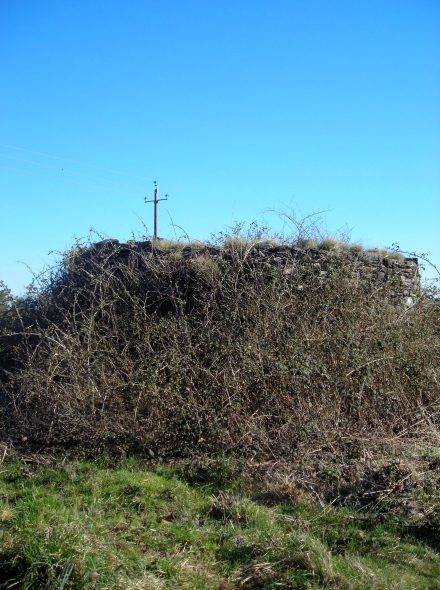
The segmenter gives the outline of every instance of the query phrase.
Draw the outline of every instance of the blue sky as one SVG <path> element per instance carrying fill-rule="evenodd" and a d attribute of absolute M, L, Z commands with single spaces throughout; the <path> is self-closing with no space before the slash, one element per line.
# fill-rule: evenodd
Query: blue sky
<path fill-rule="evenodd" d="M 50 251 L 64 251 L 93 228 L 103 235 L 124 240 L 143 231 L 143 223 L 152 231 L 153 206 L 142 201 L 153 196 L 153 179 L 159 182 L 160 196 L 169 193 L 171 199 L 159 205 L 160 236 L 174 237 L 171 220 L 195 239 L 203 239 L 239 221 L 267 221 L 277 231 L 281 220 L 267 210 L 293 207 L 305 214 L 326 209 L 326 228 L 332 233 L 344 226 L 351 228 L 351 240 L 382 248 L 397 242 L 402 249 L 430 253 L 431 259 L 440 267 L 440 3 L 436 0 L 142 0 L 71 1 L 23 0 L 0 3 L 0 276 L 18 295 L 33 277 L 28 267 L 37 273 L 51 261 Z"/>

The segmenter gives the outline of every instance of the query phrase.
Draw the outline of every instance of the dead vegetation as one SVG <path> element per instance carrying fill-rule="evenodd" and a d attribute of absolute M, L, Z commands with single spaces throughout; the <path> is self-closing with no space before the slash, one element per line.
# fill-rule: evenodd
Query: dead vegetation
<path fill-rule="evenodd" d="M 373 264 L 366 273 L 363 252 L 328 241 L 325 248 L 304 247 L 303 243 L 275 245 L 274 241 L 232 236 L 226 249 L 200 243 L 176 246 L 137 242 L 122 245 L 112 240 L 75 246 L 2 316 L 0 342 L 0 386 L 1 438 L 14 444 L 58 449 L 79 448 L 91 453 L 131 451 L 149 455 L 153 459 L 200 454 L 232 453 L 255 460 L 294 461 L 305 450 L 323 449 L 320 453 L 351 455 L 349 440 L 363 438 L 408 440 L 430 430 L 430 438 L 437 437 L 440 371 L 439 304 L 430 292 L 422 292 L 415 305 L 407 310 L 398 298 L 400 278 L 392 273 L 393 265 L 401 262 L 390 257 L 389 274 L 384 278 Z M 369 258 L 380 259 L 389 255 L 374 251 Z"/>

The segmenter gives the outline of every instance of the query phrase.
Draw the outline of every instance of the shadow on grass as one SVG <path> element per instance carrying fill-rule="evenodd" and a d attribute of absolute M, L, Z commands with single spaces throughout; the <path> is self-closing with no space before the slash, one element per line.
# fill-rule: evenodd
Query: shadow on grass
<path fill-rule="evenodd" d="M 37 556 L 32 560 L 24 556 L 20 556 L 15 553 L 3 553 L 0 557 L 0 589 L 18 588 L 19 589 L 23 588 L 41 589 L 56 588 L 61 590 L 65 588 L 67 583 L 69 583 L 69 588 L 75 588 L 74 569 L 74 565 L 71 557 L 67 558 L 63 563 L 55 563 L 43 556 Z"/>

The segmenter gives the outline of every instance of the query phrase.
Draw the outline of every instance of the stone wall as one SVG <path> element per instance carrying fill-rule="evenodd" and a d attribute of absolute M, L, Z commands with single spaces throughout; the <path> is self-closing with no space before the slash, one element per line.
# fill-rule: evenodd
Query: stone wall
<path fill-rule="evenodd" d="M 269 268 L 275 266 L 282 267 L 285 275 L 293 277 L 307 269 L 317 275 L 320 280 L 325 280 L 332 265 L 346 264 L 351 273 L 357 273 L 361 276 L 370 275 L 373 280 L 393 282 L 391 293 L 407 307 L 412 306 L 420 293 L 420 276 L 417 258 L 408 258 L 374 250 L 359 251 L 351 249 L 335 251 L 316 248 L 304 248 L 284 245 L 278 246 L 259 244 L 234 249 L 234 254 L 230 249 L 211 246 L 194 246 L 163 248 L 149 241 L 121 243 L 115 239 L 109 239 L 94 244 L 82 253 L 82 257 L 90 257 L 104 259 L 111 263 L 117 261 L 127 260 L 131 255 L 141 254 L 148 257 L 162 257 L 177 253 L 184 258 L 203 256 L 217 257 L 221 256 L 226 258 L 238 255 L 249 260 L 266 264 Z"/>

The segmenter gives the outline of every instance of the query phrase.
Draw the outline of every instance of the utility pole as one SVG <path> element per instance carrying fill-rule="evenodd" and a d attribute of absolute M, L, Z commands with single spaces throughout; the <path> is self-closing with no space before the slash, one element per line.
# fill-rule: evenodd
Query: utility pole
<path fill-rule="evenodd" d="M 147 200 L 146 196 L 144 199 L 146 203 L 151 202 L 155 203 L 154 204 L 154 240 L 158 240 L 158 203 L 159 201 L 168 200 L 168 194 L 166 194 L 164 199 L 159 199 L 158 196 L 158 186 L 156 181 L 154 181 L 154 199 L 152 200 Z"/>

